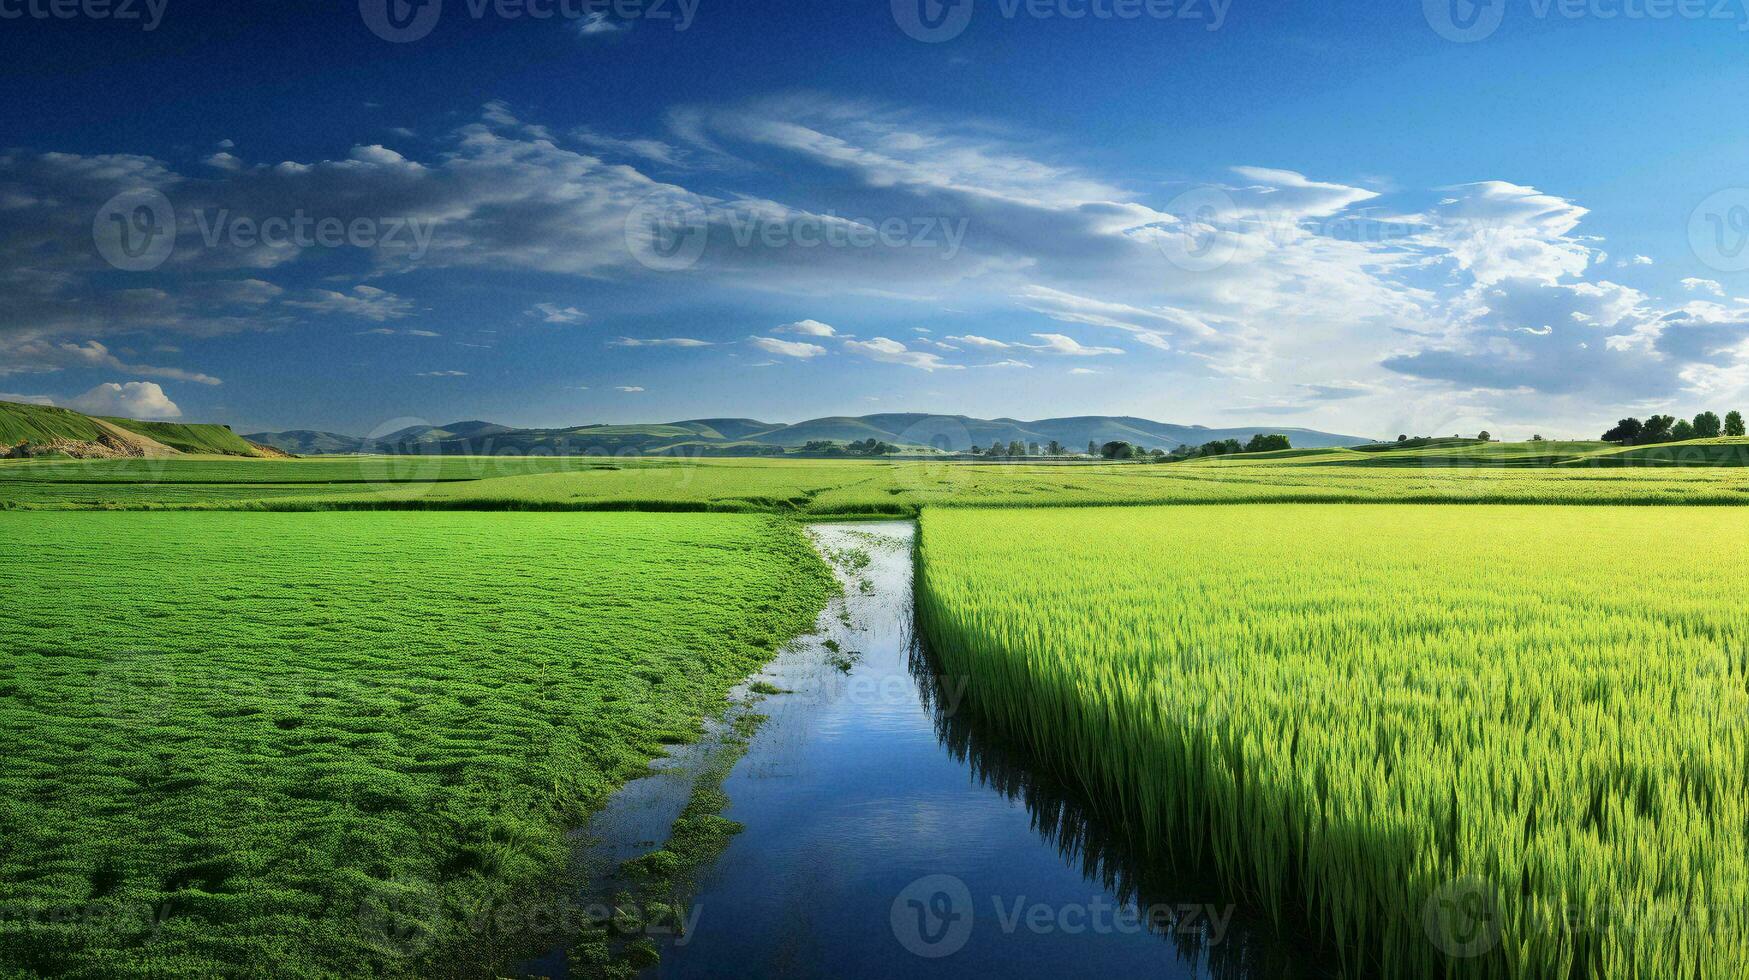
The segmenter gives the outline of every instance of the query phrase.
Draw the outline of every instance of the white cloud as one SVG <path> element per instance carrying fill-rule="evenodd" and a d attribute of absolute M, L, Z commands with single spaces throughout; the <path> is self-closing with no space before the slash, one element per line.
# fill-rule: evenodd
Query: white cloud
<path fill-rule="evenodd" d="M 591 37 L 621 32 L 628 29 L 628 25 L 612 20 L 607 12 L 598 10 L 589 12 L 574 22 L 573 31 L 582 37 Z"/>
<path fill-rule="evenodd" d="M 904 365 L 931 372 L 944 369 L 959 370 L 962 366 L 944 362 L 938 354 L 910 350 L 902 343 L 883 337 L 876 337 L 870 341 L 847 341 L 844 346 L 846 350 L 877 361 Z"/>
<path fill-rule="evenodd" d="M 1723 287 L 1719 282 L 1710 279 L 1689 277 L 1680 280 L 1681 286 L 1690 291 L 1697 291 L 1706 292 L 1719 297 L 1725 296 Z"/>
<path fill-rule="evenodd" d="M 608 342 L 610 346 L 625 347 L 668 347 L 691 348 L 707 346 L 712 346 L 711 342 L 690 338 L 641 338 L 621 337 Z"/>
<path fill-rule="evenodd" d="M 625 393 L 641 393 L 645 391 L 645 388 L 638 386 L 615 386 L 615 390 Z"/>
<path fill-rule="evenodd" d="M 101 342 L 89 340 L 82 343 L 56 342 L 26 338 L 20 341 L 8 342 L 0 334 L 0 374 L 50 372 L 71 368 L 102 369 L 213 386 L 222 384 L 221 380 L 207 374 L 171 367 L 125 362 Z"/>
<path fill-rule="evenodd" d="M 773 332 L 782 333 L 790 333 L 809 336 L 822 337 L 833 337 L 840 336 L 832 326 L 813 319 L 804 319 L 776 327 Z"/>
<path fill-rule="evenodd" d="M 573 306 L 561 307 L 552 303 L 538 303 L 524 312 L 525 316 L 535 317 L 548 324 L 567 325 L 579 323 L 588 318 L 588 314 Z"/>
<path fill-rule="evenodd" d="M 990 368 L 1005 368 L 1030 369 L 1034 366 L 1026 362 L 1013 359 L 1006 359 L 1001 361 L 980 365 L 977 367 Z"/>
<path fill-rule="evenodd" d="M 66 406 L 87 414 L 161 420 L 180 418 L 182 411 L 155 382 L 133 382 L 100 384 L 68 402 Z"/>
<path fill-rule="evenodd" d="M 960 335 L 947 337 L 948 341 L 971 347 L 991 349 L 1009 349 L 1012 345 L 1004 342 L 976 335 Z"/>
<path fill-rule="evenodd" d="M 754 346 L 768 353 L 795 358 L 807 359 L 827 354 L 827 350 L 822 346 L 806 342 L 790 341 L 769 337 L 753 336 L 748 339 Z"/>
<path fill-rule="evenodd" d="M 360 284 L 347 293 L 316 289 L 305 291 L 299 299 L 284 301 L 283 305 L 325 315 L 346 315 L 377 322 L 409 316 L 413 311 L 413 302 L 380 288 Z"/>
<path fill-rule="evenodd" d="M 1110 347 L 1085 346 L 1065 335 L 1052 333 L 1035 333 L 1031 335 L 1043 341 L 1043 344 L 1022 346 L 1045 353 L 1066 356 L 1093 356 L 1123 354 L 1123 349 Z"/>
<path fill-rule="evenodd" d="M 456 370 L 436 370 L 438 371 L 420 372 L 415 375 L 421 377 L 443 378 L 454 377 L 462 377 L 467 376 L 467 372 Z"/>

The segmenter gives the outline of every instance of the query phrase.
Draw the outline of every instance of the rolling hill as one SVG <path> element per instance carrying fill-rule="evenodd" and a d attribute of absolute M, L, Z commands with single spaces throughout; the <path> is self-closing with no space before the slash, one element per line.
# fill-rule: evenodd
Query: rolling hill
<path fill-rule="evenodd" d="M 224 425 L 141 421 L 132 419 L 88 416 L 72 410 L 41 405 L 0 402 L 0 456 L 62 455 L 80 457 L 157 456 L 193 453 L 259 457 L 262 452 Z"/>
<path fill-rule="evenodd" d="M 524 453 L 585 454 L 667 454 L 745 456 L 774 455 L 820 440 L 851 442 L 872 439 L 912 449 L 961 452 L 998 442 L 1059 443 L 1070 451 L 1083 451 L 1088 444 L 1119 440 L 1149 448 L 1164 449 L 1231 438 L 1245 440 L 1258 433 L 1282 433 L 1298 448 L 1345 446 L 1370 442 L 1364 437 L 1282 426 L 1210 427 L 1164 423 L 1135 417 L 1083 416 L 1030 421 L 919 413 L 884 413 L 861 416 L 832 416 L 785 425 L 746 418 L 703 418 L 664 423 L 521 429 L 480 421 L 409 427 L 376 440 L 307 430 L 250 434 L 248 440 L 299 454 L 375 452 L 454 454 Z"/>

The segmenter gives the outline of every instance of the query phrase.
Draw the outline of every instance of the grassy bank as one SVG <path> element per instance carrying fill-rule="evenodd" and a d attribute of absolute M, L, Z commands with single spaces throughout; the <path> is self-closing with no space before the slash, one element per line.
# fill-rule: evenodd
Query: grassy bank
<path fill-rule="evenodd" d="M 1304 916 L 1345 954 L 1355 975 L 1549 978 L 1749 976 L 1749 863 L 1742 846 L 1749 750 L 1743 734 L 1749 607 L 1749 514 L 1739 511 L 1505 507 L 1284 506 L 1115 510 L 929 510 L 922 519 L 920 615 L 948 673 L 968 675 L 974 705 L 1121 816 L 1156 859 L 1208 866 L 1264 907 Z"/>
<path fill-rule="evenodd" d="M 0 970 L 89 977 L 272 972 L 279 976 L 485 974 L 517 948 L 554 942 L 552 908 L 519 914 L 566 865 L 566 831 L 669 742 L 690 740 L 730 687 L 812 623 L 830 588 L 828 574 L 793 525 L 763 516 L 679 515 L 28 513 L 0 514 L 0 534 L 29 560 L 0 564 L 0 644 L 8 662 L 0 693 L 0 900 L 8 914 Z"/>

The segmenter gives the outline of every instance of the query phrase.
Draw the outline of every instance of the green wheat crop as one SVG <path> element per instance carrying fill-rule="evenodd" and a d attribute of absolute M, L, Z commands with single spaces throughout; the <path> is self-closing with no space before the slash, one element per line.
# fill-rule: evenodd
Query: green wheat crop
<path fill-rule="evenodd" d="M 1215 870 L 1236 890 L 1278 914 L 1303 916 L 1340 950 L 1351 975 L 1547 978 L 1737 978 L 1749 976 L 1749 741 L 1749 513 L 1735 509 L 1280 505 L 1276 506 L 925 511 L 922 520 L 920 614 L 947 672 L 968 676 L 971 702 L 997 728 L 1028 743 L 1126 821 L 1154 856 Z"/>

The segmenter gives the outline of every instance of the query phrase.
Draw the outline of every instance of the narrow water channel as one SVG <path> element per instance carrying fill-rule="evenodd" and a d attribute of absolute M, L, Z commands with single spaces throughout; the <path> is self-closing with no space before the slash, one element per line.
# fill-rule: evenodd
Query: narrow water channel
<path fill-rule="evenodd" d="M 963 711 L 964 685 L 937 675 L 913 628 L 911 523 L 816 524 L 808 531 L 845 588 L 820 617 L 817 633 L 790 646 L 751 685 L 787 692 L 749 697 L 698 746 L 685 746 L 627 788 L 585 829 L 596 859 L 606 866 L 660 841 L 739 711 L 754 710 L 766 717 L 721 784 L 731 803 L 724 814 L 745 826 L 697 883 L 686 934 L 662 943 L 659 963 L 644 974 L 657 977 L 1061 977 L 1276 978 L 1325 976 L 1305 942 L 1282 939 L 1216 890 L 1135 867 L 1125 848 L 1067 791 L 979 729 Z M 564 973 L 561 956 L 543 963 L 555 977 Z"/>

